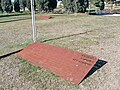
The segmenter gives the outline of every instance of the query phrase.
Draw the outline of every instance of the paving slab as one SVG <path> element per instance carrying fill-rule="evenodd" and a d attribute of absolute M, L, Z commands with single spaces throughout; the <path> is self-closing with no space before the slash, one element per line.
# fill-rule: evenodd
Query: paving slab
<path fill-rule="evenodd" d="M 66 49 L 59 47 L 55 47 L 57 46 L 49 45 L 44 43 L 36 42 L 38 43 L 34 43 L 30 45 L 18 53 L 17 52 L 17 56 L 26 60 L 32 63 L 33 64 L 45 69 L 46 69 L 51 72 L 52 72 L 57 75 L 73 83 L 78 84 L 81 82 L 91 69 L 94 66 L 98 59 L 97 57 L 93 56 L 83 53 Z"/>

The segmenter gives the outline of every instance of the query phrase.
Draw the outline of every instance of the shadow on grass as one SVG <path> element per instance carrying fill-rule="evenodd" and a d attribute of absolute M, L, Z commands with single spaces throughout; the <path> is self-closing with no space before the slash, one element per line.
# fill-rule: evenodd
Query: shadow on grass
<path fill-rule="evenodd" d="M 1 59 L 9 56 L 19 52 L 23 50 L 24 49 L 21 49 L 14 51 L 7 54 L 1 55 L 0 58 Z"/>
<path fill-rule="evenodd" d="M 44 42 L 56 40 L 63 38 L 65 38 L 75 36 L 83 34 L 85 34 L 92 31 L 93 30 L 89 31 L 88 31 L 81 33 L 74 34 L 63 36 L 55 38 L 43 40 L 42 42 Z M 7 57 L 13 54 L 20 52 L 22 49 L 19 50 L 15 51 L 14 51 L 0 56 L 0 59 L 3 58 Z"/>
<path fill-rule="evenodd" d="M 44 40 L 41 42 L 44 42 L 56 40 L 69 37 L 76 36 L 83 34 L 88 34 L 86 33 L 93 31 L 91 30 L 89 31 L 88 31 L 81 33 L 73 34 L 64 36 L 53 38 Z"/>
<path fill-rule="evenodd" d="M 26 15 L 30 15 L 26 13 L 20 13 L 12 14 L 14 13 L 10 14 L 1 14 L 0 17 L 6 17 L 17 16 Z"/>
<path fill-rule="evenodd" d="M 108 62 L 103 60 L 98 59 L 98 61 L 96 63 L 89 72 L 85 77 L 80 83 L 90 76 L 96 71 L 106 64 Z"/>
<path fill-rule="evenodd" d="M 21 19 L 15 19 L 11 20 L 1 21 L 0 23 L 4 23 L 9 22 L 18 21 L 30 19 L 32 18 L 23 18 Z"/>

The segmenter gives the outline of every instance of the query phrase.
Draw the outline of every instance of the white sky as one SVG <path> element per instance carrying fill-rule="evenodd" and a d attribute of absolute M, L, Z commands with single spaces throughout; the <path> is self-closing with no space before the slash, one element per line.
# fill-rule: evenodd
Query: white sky
<path fill-rule="evenodd" d="M 14 0 L 10 0 L 13 2 L 14 2 Z"/>

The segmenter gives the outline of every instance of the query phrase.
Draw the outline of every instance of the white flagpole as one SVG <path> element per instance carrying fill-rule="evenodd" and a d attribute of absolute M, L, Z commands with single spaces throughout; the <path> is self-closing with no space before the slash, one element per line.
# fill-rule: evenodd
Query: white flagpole
<path fill-rule="evenodd" d="M 36 30 L 35 19 L 35 15 L 34 4 L 34 0 L 31 0 L 31 9 L 32 21 L 32 26 L 33 38 L 34 44 L 36 41 L 37 35 L 35 34 L 37 34 Z"/>

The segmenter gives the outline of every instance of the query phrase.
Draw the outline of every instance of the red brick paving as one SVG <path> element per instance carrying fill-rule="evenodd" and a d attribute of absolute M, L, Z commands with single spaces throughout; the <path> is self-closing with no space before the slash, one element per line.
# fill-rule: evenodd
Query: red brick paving
<path fill-rule="evenodd" d="M 98 59 L 96 57 L 89 55 L 74 51 L 50 45 L 38 42 L 30 45 L 29 46 L 18 53 L 17 52 L 17 56 L 26 60 L 32 63 L 33 64 L 48 70 L 61 77 L 76 84 L 79 84 L 84 78 L 94 65 L 97 61 Z"/>
<path fill-rule="evenodd" d="M 43 19 L 49 19 L 53 17 L 49 16 L 38 16 L 38 18 Z"/>

